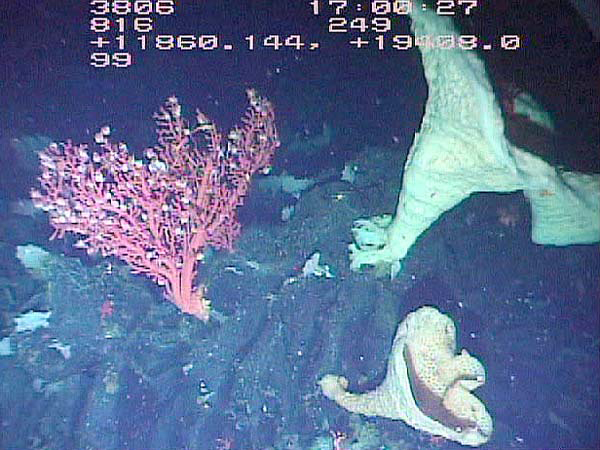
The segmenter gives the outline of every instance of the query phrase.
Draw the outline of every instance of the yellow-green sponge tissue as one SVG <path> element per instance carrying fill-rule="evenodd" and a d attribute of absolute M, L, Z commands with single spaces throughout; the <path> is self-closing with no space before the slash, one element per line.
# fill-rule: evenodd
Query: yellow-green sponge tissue
<path fill-rule="evenodd" d="M 443 214 L 475 192 L 509 192 L 522 190 L 531 203 L 533 223 L 531 240 L 540 244 L 566 245 L 596 242 L 600 240 L 600 175 L 569 172 L 554 167 L 539 157 L 513 145 L 505 137 L 503 116 L 483 63 L 475 51 L 419 46 L 428 88 L 428 97 L 420 129 L 416 134 L 404 167 L 402 185 L 394 217 L 384 216 L 357 220 L 353 226 L 354 242 L 349 247 L 352 270 L 359 270 L 363 265 L 388 266 L 390 275 L 394 276 L 400 268 L 400 263 L 419 236 Z M 458 35 L 450 18 L 413 7 L 411 14 L 411 29 L 416 36 Z"/>

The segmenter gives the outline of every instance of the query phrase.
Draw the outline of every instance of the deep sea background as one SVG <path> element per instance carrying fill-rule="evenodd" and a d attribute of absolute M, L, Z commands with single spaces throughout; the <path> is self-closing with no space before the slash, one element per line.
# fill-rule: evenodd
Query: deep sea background
<path fill-rule="evenodd" d="M 406 154 L 422 117 L 427 91 L 418 51 L 355 49 L 347 42 L 359 32 L 329 33 L 330 8 L 320 1 L 323 13 L 315 17 L 307 1 L 176 1 L 175 14 L 155 19 L 156 33 L 176 35 L 216 34 L 234 50 L 140 50 L 129 20 L 123 36 L 135 62 L 130 68 L 94 68 L 91 63 L 90 1 L 44 0 L 29 2 L 4 0 L 0 6 L 0 328 L 3 337 L 14 333 L 14 316 L 30 310 L 53 310 L 49 328 L 16 337 L 15 355 L 0 357 L 0 449 L 254 449 L 333 448 L 331 432 L 347 434 L 346 448 L 453 449 L 460 445 L 432 439 L 398 421 L 354 416 L 322 397 L 315 383 L 324 373 L 343 373 L 359 391 L 381 383 L 396 324 L 409 312 L 427 303 L 450 315 L 457 325 L 459 345 L 478 357 L 487 369 L 487 383 L 477 391 L 495 420 L 495 435 L 482 449 L 599 449 L 600 246 L 541 247 L 530 242 L 530 208 L 521 193 L 474 195 L 439 220 L 412 248 L 397 279 L 375 278 L 373 271 L 350 272 L 347 253 L 353 219 L 394 211 Z M 211 304 L 228 319 L 206 325 L 180 314 L 147 278 L 129 275 L 123 262 L 89 257 L 73 247 L 74 237 L 48 242 L 52 230 L 43 214 L 26 206 L 38 173 L 37 151 L 51 140 L 89 142 L 101 126 L 110 125 L 114 135 L 139 154 L 155 140 L 153 114 L 166 98 L 175 94 L 190 116 L 198 107 L 225 131 L 239 121 L 246 106 L 244 91 L 251 86 L 274 103 L 282 146 L 273 162 L 273 173 L 319 180 L 299 197 L 253 189 L 239 215 L 244 230 L 233 252 L 209 252 L 198 275 L 208 281 Z M 590 30 L 566 0 L 500 1 L 478 6 L 472 16 L 456 16 L 461 29 L 494 43 L 502 33 L 522 35 L 523 48 L 512 52 L 495 48 L 482 54 L 501 100 L 506 83 L 529 92 L 555 117 L 558 132 L 544 148 L 552 162 L 584 171 L 600 172 L 600 49 Z M 319 50 L 263 47 L 248 51 L 245 36 L 300 35 L 305 41 L 320 42 Z M 16 246 L 32 243 L 53 254 L 50 269 L 39 275 L 27 272 L 15 257 Z M 335 277 L 302 279 L 298 275 L 306 259 L 317 250 Z M 359 167 L 355 185 L 340 182 L 338 176 L 348 161 Z M 409 34 L 409 20 L 398 16 L 393 23 L 395 34 Z M 101 308 L 107 298 L 114 302 L 114 312 L 105 318 Z M 280 210 L 294 204 L 293 218 L 282 222 Z M 71 345 L 68 357 L 56 350 L 56 343 Z"/>

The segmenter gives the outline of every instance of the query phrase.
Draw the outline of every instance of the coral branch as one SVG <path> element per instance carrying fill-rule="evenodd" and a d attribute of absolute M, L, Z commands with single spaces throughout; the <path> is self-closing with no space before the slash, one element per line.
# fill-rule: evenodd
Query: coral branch
<path fill-rule="evenodd" d="M 231 249 L 241 230 L 235 210 L 243 203 L 252 175 L 258 171 L 267 171 L 274 152 L 279 145 L 272 105 L 253 90 L 247 90 L 249 106 L 241 128 L 234 128 L 224 140 L 214 124 L 198 111 L 194 125 L 182 116 L 177 98 L 171 96 L 154 116 L 157 126 L 157 145 L 144 151 L 144 160 L 136 159 L 124 143 L 115 143 L 110 140 L 110 129 L 104 126 L 96 136 L 93 151 L 86 144 L 76 145 L 71 142 L 60 144 L 53 143 L 40 154 L 42 173 L 40 179 L 41 189 L 30 192 L 35 206 L 48 212 L 54 230 L 51 239 L 64 237 L 66 232 L 74 232 L 83 236 L 75 245 L 92 253 L 99 252 L 104 256 L 116 256 L 130 265 L 135 273 L 144 274 L 165 287 L 167 297 L 183 311 L 207 321 L 209 314 L 209 303 L 204 297 L 204 287 L 194 287 L 197 262 L 203 258 L 204 249 L 208 246 Z"/>

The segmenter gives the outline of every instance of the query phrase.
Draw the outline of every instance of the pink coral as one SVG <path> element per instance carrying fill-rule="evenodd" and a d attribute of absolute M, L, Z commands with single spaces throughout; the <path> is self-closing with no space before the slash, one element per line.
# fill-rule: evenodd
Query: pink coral
<path fill-rule="evenodd" d="M 51 225 L 56 229 L 50 239 L 62 238 L 66 232 L 75 232 L 84 237 L 75 244 L 91 253 L 99 252 L 104 256 L 116 256 L 130 265 L 135 273 L 143 273 L 165 288 L 167 297 L 180 309 L 205 321 L 209 318 L 210 306 L 204 295 L 204 286 L 194 286 L 197 264 L 207 246 L 230 249 L 241 231 L 235 210 L 243 203 L 252 174 L 268 170 L 273 153 L 279 145 L 272 105 L 253 90 L 247 90 L 249 106 L 241 128 L 231 129 L 225 140 L 211 121 L 198 111 L 193 125 L 183 117 L 177 98 L 171 96 L 155 116 L 159 144 L 145 151 L 145 160 L 136 159 L 124 143 L 115 143 L 110 140 L 110 128 L 104 127 L 95 137 L 96 144 L 92 150 L 85 144 L 52 144 L 40 154 L 42 172 L 40 190 L 34 189 L 31 193 L 35 206 L 49 213 Z"/>

